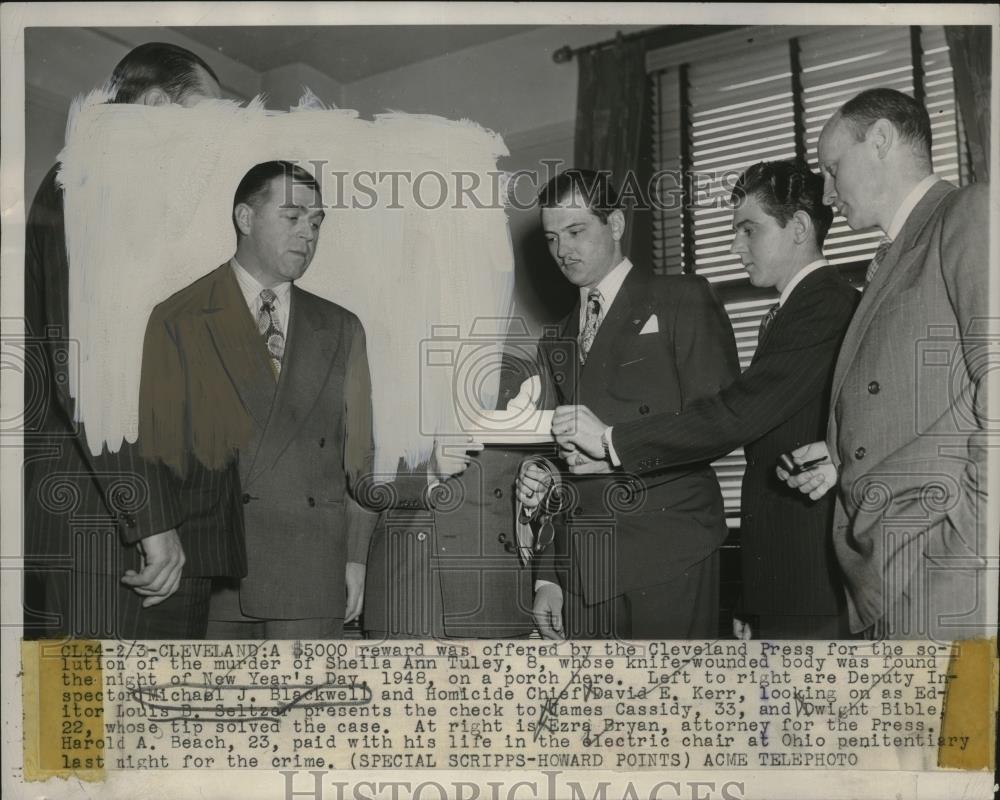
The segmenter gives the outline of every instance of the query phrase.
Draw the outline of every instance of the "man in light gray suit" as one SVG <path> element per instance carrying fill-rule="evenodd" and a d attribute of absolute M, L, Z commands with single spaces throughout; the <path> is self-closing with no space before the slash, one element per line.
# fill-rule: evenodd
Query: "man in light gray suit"
<path fill-rule="evenodd" d="M 819 160 L 825 175 L 825 202 L 835 205 L 854 230 L 878 226 L 885 235 L 867 272 L 864 293 L 844 340 L 834 374 L 827 440 L 797 449 L 792 456 L 799 464 L 829 455 L 829 461 L 797 476 L 779 469 L 779 477 L 816 499 L 836 486 L 838 497 L 833 534 L 838 560 L 844 572 L 851 629 L 872 638 L 966 639 L 986 632 L 986 459 L 987 307 L 989 232 L 988 185 L 976 184 L 959 189 L 932 174 L 930 121 L 924 105 L 893 89 L 874 89 L 862 93 L 843 105 L 825 125 L 818 144 Z"/>
<path fill-rule="evenodd" d="M 235 257 L 154 308 L 144 343 L 140 397 L 140 437 L 144 455 L 172 475 L 176 505 L 191 519 L 203 518 L 235 501 L 246 530 L 247 572 L 245 578 L 217 582 L 209 607 L 209 638 L 335 638 L 361 610 L 368 545 L 375 517 L 362 511 L 354 499 L 359 481 L 371 470 L 372 434 L 370 382 L 363 327 L 354 313 L 294 286 L 312 261 L 324 215 L 319 185 L 308 172 L 285 161 L 257 164 L 245 175 L 235 193 L 232 218 L 238 232 Z M 197 476 L 238 463 L 240 487 L 238 497 L 215 496 Z"/>

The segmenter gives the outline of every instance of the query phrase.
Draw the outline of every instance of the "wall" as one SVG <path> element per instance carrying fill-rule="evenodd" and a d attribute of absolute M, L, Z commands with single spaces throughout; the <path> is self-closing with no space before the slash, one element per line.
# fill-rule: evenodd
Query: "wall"
<path fill-rule="evenodd" d="M 546 160 L 556 160 L 565 167 L 572 163 L 578 70 L 576 61 L 556 64 L 551 53 L 565 45 L 577 47 L 614 38 L 617 32 L 629 33 L 642 27 L 584 26 L 547 26 L 353 82 L 345 87 L 344 103 L 367 117 L 388 110 L 433 114 L 455 119 L 470 119 L 502 135 L 511 155 L 500 162 L 500 167 L 511 172 L 521 170 L 538 176 L 537 181 L 527 174 L 518 181 L 518 201 L 527 201 L 546 179 L 552 168 L 542 164 Z M 508 213 L 515 260 L 518 308 L 525 317 L 532 335 L 536 335 L 540 324 L 561 318 L 575 301 L 575 291 L 565 283 L 549 256 L 540 233 L 537 209 L 511 208 Z"/>

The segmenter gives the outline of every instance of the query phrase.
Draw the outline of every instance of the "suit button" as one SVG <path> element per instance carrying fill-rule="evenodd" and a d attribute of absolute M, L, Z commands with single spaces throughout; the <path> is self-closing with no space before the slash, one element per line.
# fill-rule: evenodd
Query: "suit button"
<path fill-rule="evenodd" d="M 248 493 L 244 493 L 242 496 L 242 502 L 245 504 L 249 504 L 251 499 L 251 497 Z"/>
<path fill-rule="evenodd" d="M 318 446 L 321 448 L 325 446 L 325 437 L 321 437 L 318 442 Z"/>
<path fill-rule="evenodd" d="M 502 532 L 498 534 L 497 538 L 498 542 L 502 544 L 506 542 L 506 534 Z"/>
<path fill-rule="evenodd" d="M 494 488 L 493 493 L 494 497 L 499 499 L 503 497 L 503 490 L 499 488 Z"/>
<path fill-rule="evenodd" d="M 860 460 L 864 458 L 866 454 L 866 450 L 862 445 L 855 450 L 854 455 L 856 460 Z"/>
<path fill-rule="evenodd" d="M 877 381 L 873 381 L 868 384 L 868 392 L 873 395 L 879 393 L 880 389 L 880 385 Z"/>
<path fill-rule="evenodd" d="M 562 373 L 558 373 L 554 375 L 554 382 L 558 384 L 562 383 L 564 379 L 564 377 Z"/>
<path fill-rule="evenodd" d="M 307 503 L 310 507 L 314 507 L 315 505 L 315 499 L 312 497 L 307 497 Z"/>
<path fill-rule="evenodd" d="M 426 532 L 421 530 L 417 533 L 416 537 L 419 542 L 422 542 L 426 540 L 427 536 Z"/>
<path fill-rule="evenodd" d="M 641 415 L 645 415 L 649 413 L 649 409 L 648 405 L 644 404 L 640 406 L 638 410 Z"/>

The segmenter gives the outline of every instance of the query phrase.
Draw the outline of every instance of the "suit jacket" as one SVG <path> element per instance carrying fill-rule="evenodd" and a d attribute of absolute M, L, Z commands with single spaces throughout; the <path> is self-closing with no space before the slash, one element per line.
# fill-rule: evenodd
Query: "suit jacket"
<path fill-rule="evenodd" d="M 451 478 L 430 493 L 419 491 L 427 488 L 426 466 L 398 476 L 393 486 L 393 507 L 384 511 L 373 536 L 369 560 L 364 617 L 364 629 L 380 635 L 426 638 L 498 638 L 527 635 L 533 630 L 531 570 L 522 565 L 516 551 L 514 481 L 525 452 L 506 447 L 490 446 L 472 458 L 466 472 Z M 505 408 L 526 376 L 524 366 L 507 362 L 501 376 L 497 407 Z"/>
<path fill-rule="evenodd" d="M 843 342 L 834 376 L 827 440 L 839 466 L 839 496 L 833 538 L 845 574 L 852 631 L 862 630 L 884 619 L 892 621 L 896 635 L 964 637 L 984 614 L 981 590 L 985 549 L 985 448 L 987 349 L 988 230 L 988 185 L 972 185 L 958 190 L 941 180 L 916 205 L 864 294 Z"/>
<path fill-rule="evenodd" d="M 178 526 L 183 517 L 159 470 L 141 459 L 138 446 L 124 442 L 118 452 L 92 456 L 81 425 L 73 422 L 73 402 L 68 393 L 70 370 L 80 369 L 79 352 L 69 338 L 68 303 L 69 270 L 65 239 L 62 191 L 55 184 L 56 166 L 41 183 L 27 220 L 25 278 L 26 360 L 33 368 L 26 372 L 24 499 L 25 503 L 25 553 L 30 557 L 42 557 L 55 569 L 61 564 L 82 572 L 119 574 L 126 569 L 139 569 L 140 559 L 135 543 L 149 536 Z M 245 569 L 241 544 L 212 531 L 179 530 L 186 559 L 184 576 L 240 576 Z M 229 492 L 238 480 L 234 469 L 216 471 L 199 476 L 205 491 L 222 494 Z"/>
<path fill-rule="evenodd" d="M 582 368 L 577 357 L 579 305 L 560 326 L 559 335 L 544 337 L 539 343 L 544 405 L 581 404 L 590 408 L 603 422 L 613 425 L 661 412 L 679 412 L 698 398 L 714 395 L 738 375 L 739 367 L 731 324 L 705 279 L 692 276 L 652 276 L 633 266 L 605 317 Z M 637 476 L 622 472 L 614 475 L 568 479 L 571 512 L 566 525 L 557 526 L 555 546 L 539 563 L 538 578 L 557 580 L 553 557 L 568 554 L 573 566 L 561 575 L 563 584 L 575 575 L 587 603 L 600 602 L 632 590 L 664 583 L 715 552 L 727 535 L 722 495 L 713 469 L 703 461 L 676 470 Z M 658 323 L 657 333 L 639 333 L 653 316 Z"/>
<path fill-rule="evenodd" d="M 359 320 L 347 310 L 293 286 L 284 356 L 277 383 L 263 342 L 228 262 L 159 305 L 152 312 L 144 345 L 142 389 L 140 395 L 140 437 L 145 452 L 171 474 L 178 506 L 199 524 L 205 507 L 205 525 L 226 525 L 217 512 L 235 501 L 241 509 L 245 527 L 248 570 L 238 595 L 243 614 L 272 619 L 344 616 L 345 596 L 344 570 L 346 560 L 364 562 L 371 529 L 347 493 L 370 468 L 372 448 L 370 385 L 363 329 Z M 232 496 L 217 492 L 203 499 L 190 484 L 201 471 L 218 469 L 238 463 L 241 493 Z"/>
<path fill-rule="evenodd" d="M 834 499 L 831 494 L 817 502 L 786 486 L 774 473 L 779 455 L 825 436 L 833 369 L 843 336 L 860 296 L 834 267 L 828 266 L 809 274 L 795 287 L 759 341 L 751 365 L 732 384 L 714 396 L 695 401 L 680 414 L 663 414 L 614 426 L 613 445 L 626 471 L 645 474 L 690 462 L 718 458 L 744 444 L 747 466 L 742 485 L 741 550 L 743 569 L 742 611 L 753 614 L 836 614 L 843 606 L 843 587 L 833 550 L 831 535 Z"/>

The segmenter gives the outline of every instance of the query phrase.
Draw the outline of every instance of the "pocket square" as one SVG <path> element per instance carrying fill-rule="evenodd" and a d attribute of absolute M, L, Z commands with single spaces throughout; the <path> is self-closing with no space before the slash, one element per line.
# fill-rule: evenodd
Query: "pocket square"
<path fill-rule="evenodd" d="M 654 333 L 659 333 L 658 320 L 656 315 L 651 315 L 638 334 L 642 335 Z"/>

